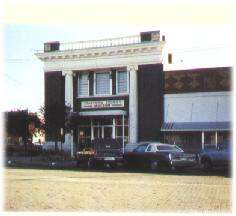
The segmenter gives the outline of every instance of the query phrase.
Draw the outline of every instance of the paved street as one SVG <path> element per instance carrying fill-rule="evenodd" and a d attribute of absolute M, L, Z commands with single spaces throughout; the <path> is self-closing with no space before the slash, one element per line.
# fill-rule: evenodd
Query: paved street
<path fill-rule="evenodd" d="M 207 211 L 220 212 L 231 212 L 231 187 L 232 179 L 228 177 L 215 175 L 205 176 L 202 174 L 189 173 L 185 174 L 177 173 L 160 173 L 160 174 L 144 172 L 114 171 L 109 170 L 97 171 L 75 170 L 61 170 L 6 168 L 5 173 L 5 209 L 8 211 L 150 211 L 165 211 L 169 212 L 178 211 L 192 211 L 203 212 Z"/>

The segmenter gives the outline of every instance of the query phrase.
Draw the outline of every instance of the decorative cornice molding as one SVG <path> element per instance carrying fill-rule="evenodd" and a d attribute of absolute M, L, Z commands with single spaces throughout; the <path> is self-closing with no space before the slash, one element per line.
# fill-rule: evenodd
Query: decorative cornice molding
<path fill-rule="evenodd" d="M 111 47 L 94 48 L 88 49 L 79 50 L 61 51 L 53 52 L 37 53 L 38 58 L 44 62 L 44 71 L 53 71 L 57 70 L 62 71 L 67 70 L 71 71 L 80 70 L 88 70 L 92 68 L 100 69 L 104 68 L 121 67 L 127 67 L 127 65 L 132 65 L 155 64 L 157 63 L 162 64 L 162 51 L 164 46 L 164 42 L 152 42 Z"/>
<path fill-rule="evenodd" d="M 164 45 L 164 42 L 160 41 L 158 42 L 143 43 L 137 44 L 132 44 L 120 46 L 110 47 L 94 48 L 78 50 L 61 51 L 51 52 L 36 53 L 35 55 L 42 61 L 45 62 L 55 61 L 72 60 L 79 60 L 88 59 L 110 57 L 128 56 L 136 54 L 159 53 L 161 53 Z"/>

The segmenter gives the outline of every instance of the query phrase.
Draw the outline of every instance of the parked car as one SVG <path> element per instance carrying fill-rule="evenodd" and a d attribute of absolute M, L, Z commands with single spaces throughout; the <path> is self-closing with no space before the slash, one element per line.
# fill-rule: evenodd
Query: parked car
<path fill-rule="evenodd" d="M 84 165 L 88 167 L 88 168 L 92 168 L 100 165 L 104 166 L 108 166 L 112 168 L 114 168 L 118 165 L 123 163 L 123 151 L 121 143 L 114 139 L 95 139 L 92 144 L 92 147 L 88 149 L 83 149 L 82 151 L 78 151 L 77 154 L 77 166 Z"/>
<path fill-rule="evenodd" d="M 205 148 L 199 155 L 200 164 L 201 164 L 203 169 L 206 171 L 208 171 L 214 168 L 221 168 L 225 169 L 226 168 L 230 168 L 231 162 L 231 146 L 229 142 L 227 141 L 225 141 L 225 142 L 218 145 L 216 149 L 215 145 L 213 148 L 209 147 Z"/>
<path fill-rule="evenodd" d="M 173 168 L 177 169 L 189 167 L 197 165 L 198 162 L 196 154 L 191 154 L 185 153 L 182 149 L 175 145 L 159 143 L 155 142 L 147 142 L 145 143 L 140 144 L 131 152 L 129 152 L 124 155 L 124 158 L 127 166 L 148 168 L 152 170 L 157 170 L 161 168 Z"/>

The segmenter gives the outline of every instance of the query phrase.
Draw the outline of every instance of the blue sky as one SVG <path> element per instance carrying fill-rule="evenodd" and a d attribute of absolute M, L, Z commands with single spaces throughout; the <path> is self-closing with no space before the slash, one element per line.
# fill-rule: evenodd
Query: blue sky
<path fill-rule="evenodd" d="M 74 41 L 96 39 L 125 36 L 137 34 L 141 31 L 156 30 L 160 30 L 166 37 L 168 50 L 174 54 L 174 58 L 179 62 L 180 66 L 190 66 L 197 67 L 198 64 L 204 66 L 209 63 L 210 66 L 229 66 L 229 61 L 225 53 L 225 47 L 227 47 L 230 41 L 230 29 L 218 26 L 214 27 L 193 27 L 189 28 L 181 25 L 177 26 L 151 26 L 147 25 L 141 26 L 135 26 L 91 25 L 52 25 L 46 24 L 42 25 L 36 24 L 14 24 L 9 25 L 5 25 L 4 32 L 4 71 L 3 75 L 4 87 L 4 103 L 3 110 L 10 110 L 19 108 L 23 109 L 27 108 L 31 111 L 37 111 L 44 102 L 44 81 L 43 64 L 34 56 L 35 50 L 43 50 L 43 42 L 56 40 L 63 41 Z"/>
<path fill-rule="evenodd" d="M 29 110 L 36 111 L 43 104 L 44 98 L 44 83 L 43 64 L 34 56 L 35 50 L 43 50 L 43 42 L 56 40 L 63 41 L 72 41 L 103 38 L 126 35 L 128 33 L 138 33 L 126 30 L 123 34 L 118 29 L 106 27 L 107 28 L 98 27 L 74 26 L 40 25 L 25 25 L 19 24 L 17 25 L 6 25 L 4 29 L 4 84 L 5 99 L 4 110 L 7 110 L 21 108 L 23 109 L 28 108 Z M 103 28 L 103 31 L 99 30 Z"/>

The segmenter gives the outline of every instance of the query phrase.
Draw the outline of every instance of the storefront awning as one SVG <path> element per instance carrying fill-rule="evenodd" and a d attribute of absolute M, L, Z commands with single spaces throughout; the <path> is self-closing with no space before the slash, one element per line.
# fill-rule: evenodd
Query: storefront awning
<path fill-rule="evenodd" d="M 79 112 L 79 116 L 115 116 L 126 115 L 127 113 L 126 111 L 122 110 L 102 110 L 100 111 L 87 111 Z"/>
<path fill-rule="evenodd" d="M 165 124 L 164 122 L 161 128 L 161 131 L 167 131 L 171 132 L 178 131 L 227 131 L 231 130 L 231 122 L 166 122 Z"/>

